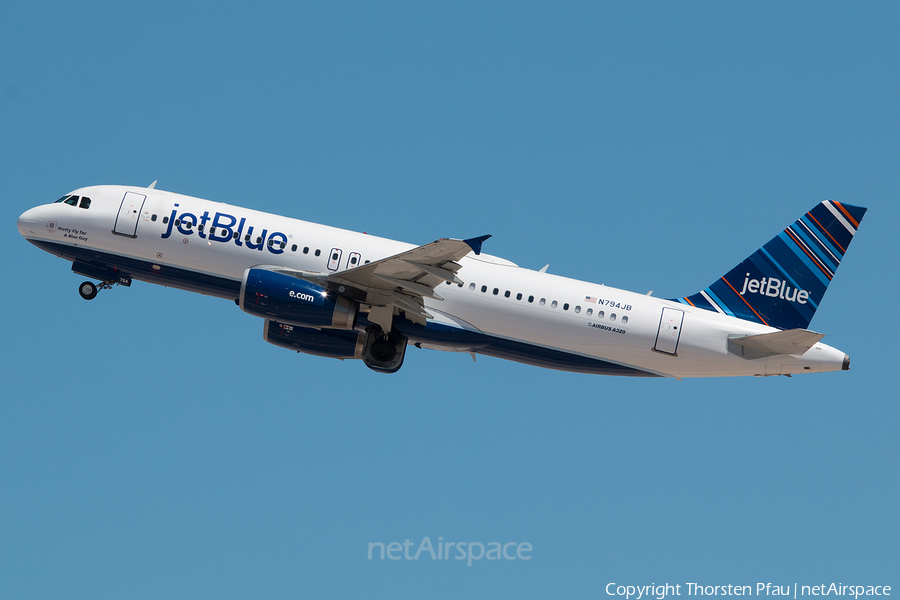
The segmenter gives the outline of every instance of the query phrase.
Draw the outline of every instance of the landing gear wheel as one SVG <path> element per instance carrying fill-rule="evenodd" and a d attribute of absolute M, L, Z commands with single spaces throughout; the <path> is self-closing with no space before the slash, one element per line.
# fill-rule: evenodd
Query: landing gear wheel
<path fill-rule="evenodd" d="M 371 346 L 371 351 L 373 358 L 378 361 L 387 363 L 393 360 L 396 356 L 396 342 L 386 337 L 376 340 Z"/>
<path fill-rule="evenodd" d="M 84 281 L 79 287 L 79 295 L 86 300 L 90 300 L 97 296 L 98 291 L 97 287 L 90 281 Z"/>

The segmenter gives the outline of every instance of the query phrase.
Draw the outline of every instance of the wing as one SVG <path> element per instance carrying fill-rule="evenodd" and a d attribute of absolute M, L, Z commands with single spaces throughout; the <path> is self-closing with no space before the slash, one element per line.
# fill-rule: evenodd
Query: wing
<path fill-rule="evenodd" d="M 470 253 L 480 254 L 482 243 L 491 236 L 487 235 L 464 240 L 444 238 L 396 255 L 333 274 L 301 272 L 285 269 L 276 269 L 281 272 L 310 280 L 370 306 L 369 320 L 378 324 L 389 332 L 395 309 L 402 311 L 412 320 L 424 324 L 426 319 L 433 316 L 424 309 L 424 298 L 443 300 L 435 288 L 445 282 L 462 284 L 456 273 L 462 268 L 456 261 Z"/>

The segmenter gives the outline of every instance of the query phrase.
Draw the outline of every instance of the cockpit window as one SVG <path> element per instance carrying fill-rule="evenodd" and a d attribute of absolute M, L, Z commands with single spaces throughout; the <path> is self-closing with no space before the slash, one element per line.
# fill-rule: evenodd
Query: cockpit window
<path fill-rule="evenodd" d="M 79 197 L 74 195 L 67 197 L 64 202 L 65 204 L 73 206 L 77 206 Z"/>
<path fill-rule="evenodd" d="M 80 203 L 80 208 L 86 209 L 90 208 L 91 203 L 91 199 L 87 197 L 82 197 Z"/>
<path fill-rule="evenodd" d="M 56 203 L 61 203 L 68 199 L 70 196 L 71 195 L 66 195 L 53 202 Z"/>

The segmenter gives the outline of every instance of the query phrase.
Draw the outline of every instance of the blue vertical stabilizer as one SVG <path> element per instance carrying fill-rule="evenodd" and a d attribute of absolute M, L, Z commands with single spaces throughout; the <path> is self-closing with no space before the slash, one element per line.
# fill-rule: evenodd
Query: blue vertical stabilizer
<path fill-rule="evenodd" d="M 721 278 L 699 293 L 676 300 L 682 303 L 781 329 L 804 329 L 808 327 L 867 209 L 833 201 L 826 201 L 819 204 Z"/>

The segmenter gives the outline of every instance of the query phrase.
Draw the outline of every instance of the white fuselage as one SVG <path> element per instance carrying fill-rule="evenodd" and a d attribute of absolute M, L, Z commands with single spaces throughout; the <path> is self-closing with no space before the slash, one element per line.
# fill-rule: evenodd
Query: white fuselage
<path fill-rule="evenodd" d="M 426 299 L 426 308 L 440 318 L 461 321 L 491 337 L 515 341 L 580 357 L 599 359 L 661 376 L 690 377 L 787 374 L 840 370 L 845 362 L 845 353 L 818 342 L 802 356 L 779 355 L 749 360 L 729 351 L 728 337 L 768 333 L 776 329 L 680 303 L 527 269 L 488 255 L 471 253 L 459 261 L 462 267 L 458 274 L 464 285 L 444 284 L 437 288 L 444 300 Z M 89 251 L 150 263 L 162 273 L 175 268 L 239 285 L 246 269 L 262 264 L 310 272 L 333 273 L 410 250 L 414 245 L 154 189 L 117 186 L 95 186 L 71 192 L 92 199 L 88 210 L 60 203 L 37 206 L 19 217 L 19 230 L 25 238 L 46 250 L 66 256 L 62 249 Z M 147 197 L 131 226 L 121 202 L 126 191 Z M 186 212 L 205 222 L 203 233 L 183 223 Z M 664 308 L 670 318 L 678 311 L 675 331 L 665 331 Z"/>

